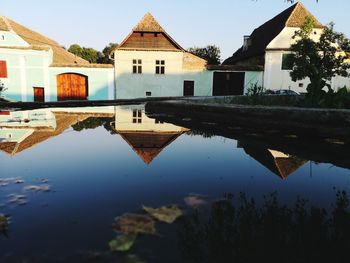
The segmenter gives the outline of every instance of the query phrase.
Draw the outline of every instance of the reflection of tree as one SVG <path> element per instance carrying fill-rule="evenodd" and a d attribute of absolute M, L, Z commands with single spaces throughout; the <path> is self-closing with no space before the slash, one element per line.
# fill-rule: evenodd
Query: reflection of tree
<path fill-rule="evenodd" d="M 79 132 L 85 129 L 95 129 L 102 126 L 108 131 L 112 134 L 116 134 L 115 133 L 113 128 L 110 123 L 114 121 L 114 117 L 108 118 L 110 117 L 91 117 L 72 125 L 72 127 L 75 131 L 79 131 Z"/>
<path fill-rule="evenodd" d="M 328 216 L 324 209 L 314 207 L 308 208 L 304 199 L 298 199 L 293 209 L 279 204 L 277 194 L 273 194 L 266 198 L 262 207 L 258 208 L 253 199 L 249 200 L 244 194 L 240 195 L 238 205 L 234 206 L 231 196 L 212 204 L 209 215 L 205 216 L 203 211 L 196 211 L 179 221 L 178 235 L 180 248 L 186 262 L 255 262 L 265 260 L 269 262 L 311 262 L 322 261 L 342 262 L 348 257 L 347 253 L 350 242 L 350 214 L 348 210 L 349 203 L 345 192 L 338 192 L 335 206 Z"/>

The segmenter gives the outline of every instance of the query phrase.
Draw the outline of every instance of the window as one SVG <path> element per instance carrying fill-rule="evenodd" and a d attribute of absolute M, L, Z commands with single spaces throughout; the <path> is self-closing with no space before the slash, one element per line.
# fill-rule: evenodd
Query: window
<path fill-rule="evenodd" d="M 1 37 L 1 40 L 5 40 L 5 36 L 3 34 Z"/>
<path fill-rule="evenodd" d="M 154 37 L 158 37 L 158 33 L 154 33 Z"/>
<path fill-rule="evenodd" d="M 144 37 L 144 33 L 140 33 L 140 36 L 143 37 Z"/>
<path fill-rule="evenodd" d="M 6 78 L 8 77 L 7 70 L 7 66 L 6 61 L 0 61 L 0 78 Z"/>
<path fill-rule="evenodd" d="M 133 59 L 133 74 L 142 74 L 142 60 L 140 59 Z"/>
<path fill-rule="evenodd" d="M 291 60 L 292 56 L 292 54 L 283 54 L 282 57 L 282 70 L 292 70 L 293 66 L 293 64 Z"/>
<path fill-rule="evenodd" d="M 156 74 L 165 74 L 165 60 L 156 60 Z"/>
<path fill-rule="evenodd" d="M 152 96 L 152 92 L 148 91 L 146 92 L 146 96 Z"/>
<path fill-rule="evenodd" d="M 133 110 L 133 123 L 142 123 L 142 110 Z"/>
<path fill-rule="evenodd" d="M 156 119 L 155 122 L 155 124 L 164 124 L 164 122 Z"/>

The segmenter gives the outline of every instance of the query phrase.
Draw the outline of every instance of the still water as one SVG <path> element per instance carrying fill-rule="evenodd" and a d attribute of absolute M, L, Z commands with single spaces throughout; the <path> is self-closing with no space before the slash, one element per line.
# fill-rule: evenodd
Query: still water
<path fill-rule="evenodd" d="M 203 240 L 213 236 L 208 234 L 212 224 L 200 222 L 209 216 L 209 222 L 215 222 L 215 211 L 229 211 L 225 202 L 231 202 L 241 209 L 245 199 L 254 199 L 254 206 L 257 210 L 266 205 L 267 199 L 275 197 L 281 206 L 293 209 L 298 198 L 307 200 L 305 208 L 314 207 L 323 208 L 330 216 L 335 207 L 337 192 L 350 190 L 350 174 L 346 160 L 339 165 L 323 152 L 321 163 L 319 158 L 312 159 L 312 155 L 294 156 L 278 147 L 269 148 L 255 142 L 253 137 L 241 140 L 213 132 L 193 130 L 190 125 L 179 126 L 148 117 L 142 106 L 60 109 L 48 109 L 29 111 L 3 112 L 0 116 L 0 214 L 9 221 L 0 226 L 0 262 L 231 262 L 238 254 L 232 254 L 226 239 L 215 235 L 228 229 L 215 230 L 213 241 L 204 244 Z M 173 224 L 155 221 L 156 234 L 139 234 L 132 247 L 127 252 L 110 252 L 109 242 L 118 235 L 113 226 L 116 218 L 128 213 L 145 215 L 144 206 L 155 208 L 175 204 L 183 214 Z M 305 151 L 310 152 L 310 146 L 305 145 Z M 226 225 L 221 220 L 217 227 Z"/>

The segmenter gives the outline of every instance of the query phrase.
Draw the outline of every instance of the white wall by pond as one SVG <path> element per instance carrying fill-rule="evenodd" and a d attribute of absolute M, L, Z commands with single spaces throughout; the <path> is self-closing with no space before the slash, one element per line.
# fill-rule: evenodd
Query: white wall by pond
<path fill-rule="evenodd" d="M 119 99 L 125 99 L 146 97 L 146 92 L 151 92 L 151 97 L 174 96 L 183 96 L 183 85 L 185 80 L 191 81 L 195 81 L 194 96 L 210 96 L 212 93 L 212 79 L 213 73 L 204 69 L 184 69 L 183 64 L 184 56 L 184 52 L 158 51 L 133 51 L 117 50 L 115 54 L 116 97 Z M 155 74 L 156 60 L 165 60 L 165 74 Z M 142 60 L 142 74 L 133 74 L 133 59 Z"/>

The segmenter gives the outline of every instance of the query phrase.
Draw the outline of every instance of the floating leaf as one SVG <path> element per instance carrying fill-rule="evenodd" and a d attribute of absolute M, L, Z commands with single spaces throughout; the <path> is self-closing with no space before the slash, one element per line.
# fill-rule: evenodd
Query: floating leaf
<path fill-rule="evenodd" d="M 206 197 L 201 195 L 195 194 L 190 194 L 190 195 L 184 198 L 185 203 L 189 206 L 196 208 L 201 207 L 199 206 L 204 206 L 208 204 L 208 201 Z"/>
<path fill-rule="evenodd" d="M 124 252 L 130 250 L 134 243 L 136 239 L 137 235 L 135 234 L 130 234 L 126 235 L 120 235 L 118 236 L 113 240 L 109 242 L 109 246 L 111 251 L 115 251 Z"/>
<path fill-rule="evenodd" d="M 15 177 L 10 177 L 12 178 L 0 178 L 0 186 L 6 186 L 10 184 L 21 184 L 25 182 L 19 177 L 13 178 Z"/>
<path fill-rule="evenodd" d="M 155 227 L 155 221 L 150 217 L 146 215 L 132 214 L 125 214 L 121 216 L 116 218 L 115 221 L 114 225 L 114 229 L 118 232 L 126 234 L 147 234 L 156 235 L 157 233 Z"/>
<path fill-rule="evenodd" d="M 182 211 L 175 205 L 170 205 L 168 206 L 162 206 L 164 207 L 154 209 L 154 208 L 143 206 L 143 209 L 149 214 L 153 217 L 160 221 L 165 222 L 170 224 L 174 222 L 178 217 L 182 216 Z"/>
<path fill-rule="evenodd" d="M 49 192 L 51 189 L 50 185 L 46 185 L 46 184 L 44 185 L 29 185 L 24 187 L 23 190 L 26 191 L 32 191 L 37 192 L 41 191 L 45 192 Z"/>

